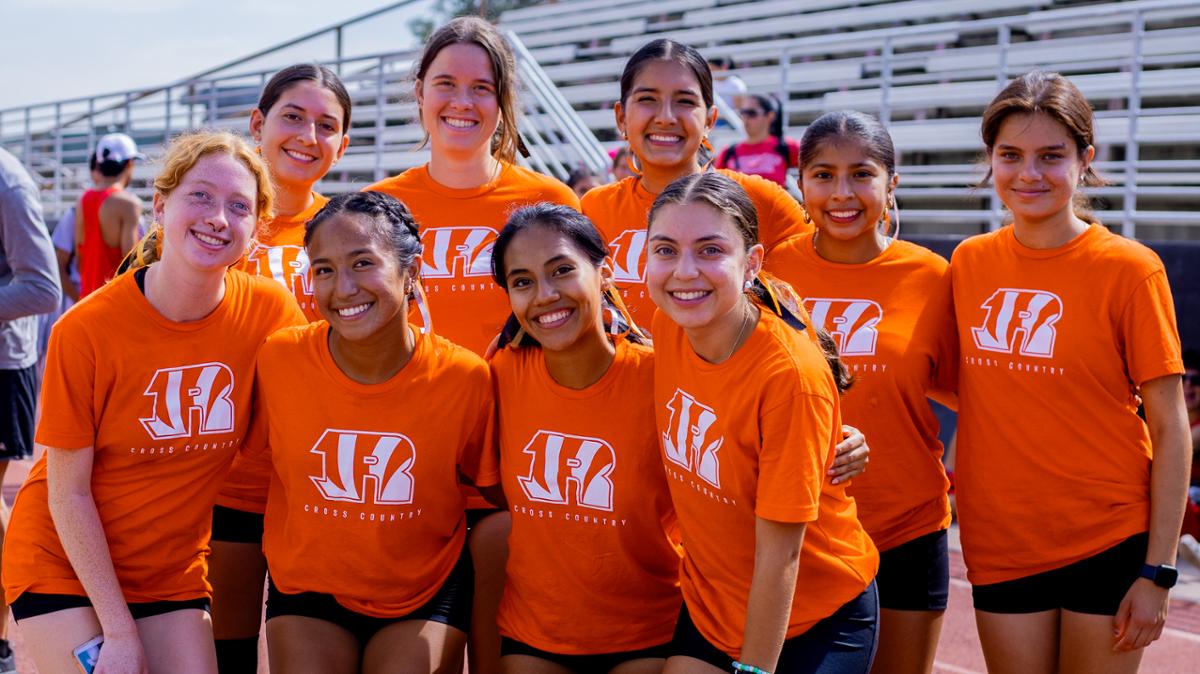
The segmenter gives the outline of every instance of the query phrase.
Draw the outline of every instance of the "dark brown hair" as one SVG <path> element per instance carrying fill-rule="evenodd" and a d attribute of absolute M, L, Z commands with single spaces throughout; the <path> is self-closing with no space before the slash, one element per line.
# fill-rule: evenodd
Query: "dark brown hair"
<path fill-rule="evenodd" d="M 714 209 L 728 217 L 742 238 L 746 250 L 759 243 L 756 208 L 744 189 L 735 181 L 718 172 L 706 171 L 677 179 L 658 195 L 648 215 L 649 229 L 662 208 L 670 204 L 684 204 L 701 203 Z M 817 344 L 825 357 L 839 392 L 844 392 L 853 384 L 853 377 L 840 359 L 835 341 L 826 331 L 818 326 L 808 326 L 801 318 L 798 297 L 790 285 L 761 271 L 749 291 L 751 299 L 763 309 L 773 312 L 794 328 L 801 330 L 812 329 L 817 338 Z"/>
<path fill-rule="evenodd" d="M 506 40 L 492 24 L 478 17 L 458 17 L 439 28 L 428 38 L 414 74 L 419 87 L 426 76 L 430 66 L 442 49 L 453 44 L 470 44 L 480 47 L 488 56 L 491 63 L 500 115 L 499 125 L 492 142 L 492 153 L 495 158 L 505 162 L 514 162 L 520 145 L 517 119 L 519 113 L 517 95 L 516 65 L 512 50 Z M 428 132 L 424 139 L 428 142 Z"/>
<path fill-rule="evenodd" d="M 331 69 L 315 64 L 297 64 L 285 68 L 276 73 L 264 87 L 259 99 L 257 107 L 264 117 L 286 91 L 298 82 L 312 82 L 321 86 L 333 93 L 343 111 L 342 120 L 342 135 L 349 132 L 352 104 L 350 96 L 340 78 Z"/>

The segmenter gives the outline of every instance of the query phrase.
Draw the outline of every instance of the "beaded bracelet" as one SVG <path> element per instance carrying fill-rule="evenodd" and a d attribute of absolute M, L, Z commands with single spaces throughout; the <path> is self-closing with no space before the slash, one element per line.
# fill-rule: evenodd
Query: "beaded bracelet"
<path fill-rule="evenodd" d="M 755 666 L 749 665 L 734 661 L 732 665 L 734 672 L 737 672 L 749 674 L 771 674 L 768 672 Z"/>

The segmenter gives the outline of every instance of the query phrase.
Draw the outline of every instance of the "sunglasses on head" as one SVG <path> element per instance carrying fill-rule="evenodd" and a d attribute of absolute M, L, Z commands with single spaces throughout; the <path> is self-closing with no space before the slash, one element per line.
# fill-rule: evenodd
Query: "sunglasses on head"
<path fill-rule="evenodd" d="M 753 119 L 765 114 L 762 110 L 750 108 L 740 109 L 739 108 L 738 112 L 741 117 L 746 118 Z"/>

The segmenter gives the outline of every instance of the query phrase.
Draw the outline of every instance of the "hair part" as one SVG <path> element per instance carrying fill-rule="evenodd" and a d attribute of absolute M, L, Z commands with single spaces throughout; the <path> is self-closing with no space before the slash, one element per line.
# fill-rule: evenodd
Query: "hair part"
<path fill-rule="evenodd" d="M 487 54 L 491 64 L 500 116 L 499 125 L 493 138 L 491 152 L 496 159 L 509 163 L 514 162 L 521 146 L 517 121 L 519 113 L 515 57 L 507 41 L 491 23 L 478 17 L 467 16 L 455 18 L 439 28 L 427 39 L 413 76 L 419 87 L 424 80 L 433 61 L 444 48 L 456 44 L 476 45 Z M 429 141 L 429 135 L 426 131 L 422 146 Z"/>
<path fill-rule="evenodd" d="M 393 252 L 401 268 L 414 276 L 416 263 L 423 250 L 418 226 L 411 212 L 403 202 L 385 193 L 372 191 L 342 194 L 333 198 L 305 224 L 304 246 L 309 247 L 318 229 L 334 216 L 350 214 L 366 216 L 376 224 L 378 235 Z"/>
<path fill-rule="evenodd" d="M 755 206 L 740 184 L 718 172 L 707 171 L 680 178 L 670 184 L 656 199 L 650 210 L 648 228 L 650 230 L 662 208 L 668 205 L 702 204 L 725 215 L 740 235 L 747 251 L 758 243 L 758 220 Z M 797 329 L 810 328 L 815 336 L 815 343 L 826 359 L 838 391 L 843 392 L 849 388 L 853 379 L 848 369 L 841 360 L 834 340 L 824 329 L 814 325 L 806 325 L 796 294 L 789 284 L 761 272 L 751 285 L 749 296 L 752 302 L 782 318 L 785 322 Z"/>
<path fill-rule="evenodd" d="M 153 183 L 156 194 L 164 198 L 170 195 L 181 183 L 188 172 L 204 157 L 215 154 L 227 154 L 243 164 L 251 172 L 256 184 L 255 211 L 258 222 L 269 220 L 273 215 L 275 192 L 268 170 L 264 162 L 241 137 L 226 131 L 197 131 L 183 134 L 175 138 L 168 147 L 162 161 L 162 168 Z M 118 269 L 118 274 L 148 265 L 161 259 L 162 233 L 163 223 L 156 223 L 125 257 Z"/>
<path fill-rule="evenodd" d="M 290 88 L 299 82 L 312 82 L 333 93 L 342 110 L 342 135 L 348 134 L 351 120 L 352 101 L 341 79 L 330 68 L 310 63 L 288 66 L 275 74 L 264 87 L 257 104 L 257 108 L 265 118 L 269 111 Z"/>
<path fill-rule="evenodd" d="M 673 62 L 690 70 L 696 78 L 706 107 L 710 109 L 714 106 L 713 80 L 712 73 L 708 63 L 700 53 L 692 47 L 670 39 L 660 38 L 643 45 L 627 61 L 620 78 L 620 102 L 625 105 L 637 78 L 645 67 L 653 62 L 660 61 Z"/>
<path fill-rule="evenodd" d="M 849 141 L 860 143 L 868 158 L 876 162 L 886 170 L 889 178 L 895 175 L 897 159 L 893 141 L 885 126 L 873 116 L 855 110 L 842 110 L 824 113 L 808 127 L 802 137 L 799 159 L 802 183 L 804 169 L 816 160 L 817 156 L 827 143 L 836 144 Z"/>

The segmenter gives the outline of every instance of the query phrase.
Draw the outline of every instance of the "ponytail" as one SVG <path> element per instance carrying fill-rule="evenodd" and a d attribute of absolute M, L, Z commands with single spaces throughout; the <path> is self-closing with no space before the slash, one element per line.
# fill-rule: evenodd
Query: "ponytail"
<path fill-rule="evenodd" d="M 116 276 L 145 267 L 161 259 L 163 231 L 162 225 L 155 223 L 152 227 L 133 247 L 125 256 L 116 270 Z"/>
<path fill-rule="evenodd" d="M 802 306 L 790 285 L 764 272 L 759 272 L 748 291 L 749 298 L 762 309 L 769 311 L 780 318 L 793 329 L 807 333 L 809 337 L 820 350 L 827 362 L 839 393 L 844 393 L 853 385 L 854 379 L 840 358 L 836 343 L 830 334 L 822 328 L 813 325 L 809 316 Z"/>

